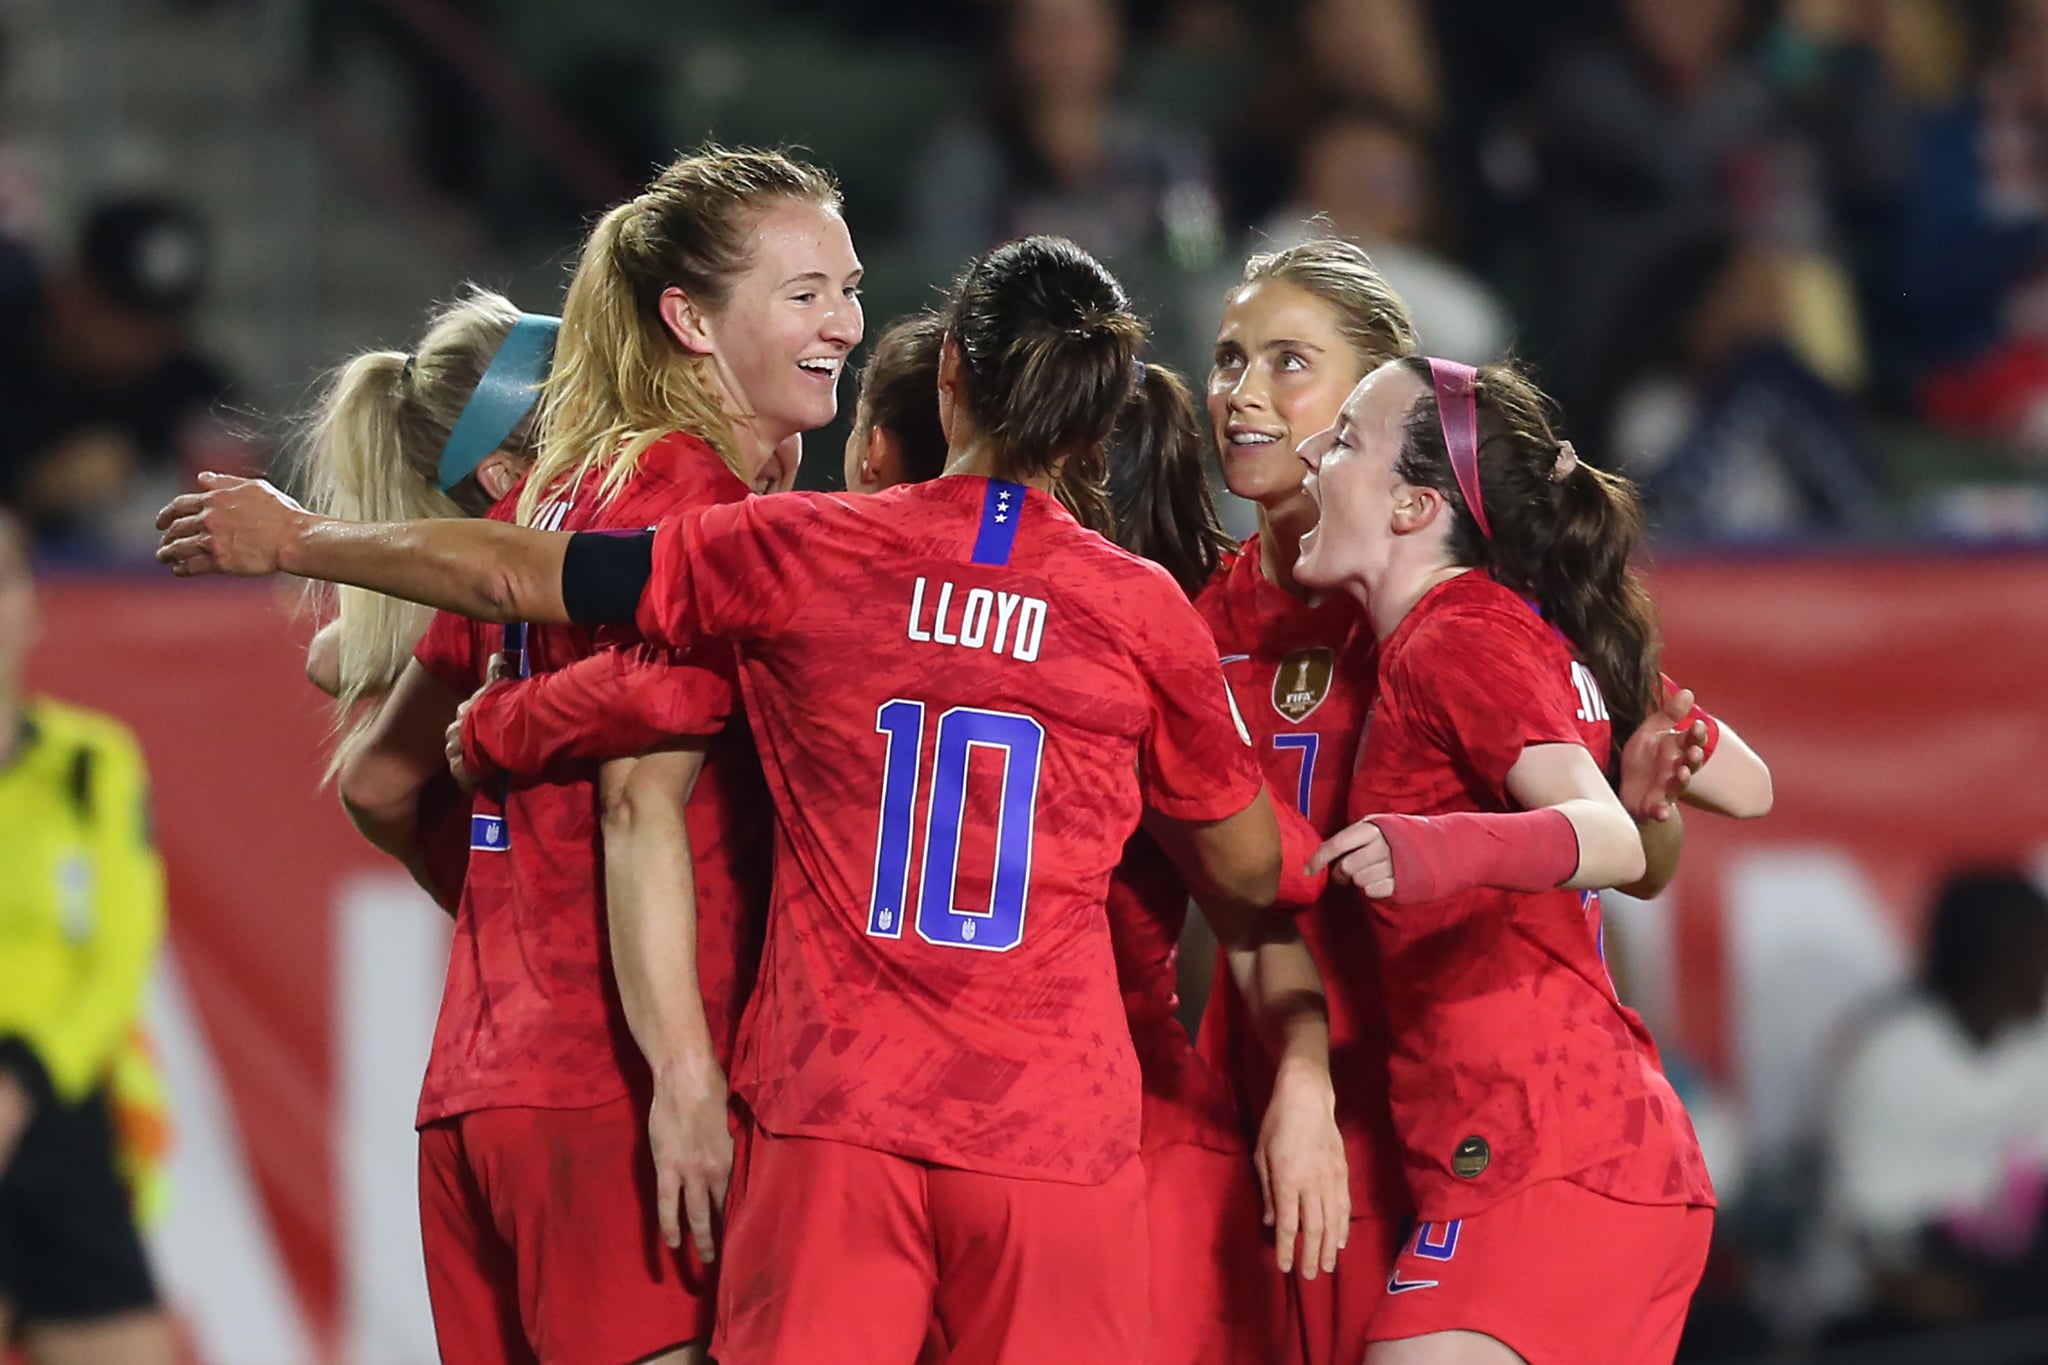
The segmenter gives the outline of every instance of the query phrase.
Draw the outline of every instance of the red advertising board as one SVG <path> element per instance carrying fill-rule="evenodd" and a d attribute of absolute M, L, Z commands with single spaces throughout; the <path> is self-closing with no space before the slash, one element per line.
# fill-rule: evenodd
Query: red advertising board
<path fill-rule="evenodd" d="M 412 1188 L 404 1110 L 425 1041 L 364 1054 L 361 1039 L 393 1036 L 393 1019 L 431 1018 L 436 912 L 393 881 L 318 786 L 327 710 L 300 673 L 304 624 L 291 619 L 292 595 L 271 585 L 184 583 L 143 575 L 44 583 L 45 632 L 32 675 L 44 691 L 119 715 L 138 731 L 149 757 L 172 904 L 168 1032 L 189 1028 L 194 1054 L 170 1075 L 185 1143 L 173 1165 L 175 1247 L 189 1248 L 164 1270 L 207 1360 L 274 1364 L 294 1358 L 406 1364 L 431 1359 L 431 1335 L 413 1289 L 419 1251 L 401 1235 Z M 1680 877 L 1652 946 L 1657 966 L 1634 987 L 1665 1035 L 1743 1098 L 1764 1130 L 1792 1122 L 1769 1114 L 1821 1046 L 1827 1010 L 1774 1023 L 1780 996 L 1852 959 L 1876 979 L 1910 953 L 1919 910 L 1945 867 L 1985 859 L 2048 865 L 2048 708 L 2048 555 L 1988 558 L 1892 557 L 1670 562 L 1655 576 L 1669 639 L 1667 669 L 1742 732 L 1773 765 L 1778 805 L 1769 820 L 1743 825 L 1693 817 Z M 376 1131 L 364 1146 L 353 1105 L 376 1095 Z M 267 1281 L 236 1256 L 273 1263 Z M 1877 948 L 1835 949 L 1859 935 Z M 238 1215 L 232 1191 L 254 1192 Z"/>

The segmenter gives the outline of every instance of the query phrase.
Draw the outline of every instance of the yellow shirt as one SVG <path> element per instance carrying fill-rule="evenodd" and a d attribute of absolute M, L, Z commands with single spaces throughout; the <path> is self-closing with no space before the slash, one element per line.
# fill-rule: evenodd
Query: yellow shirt
<path fill-rule="evenodd" d="M 165 913 L 163 875 L 147 815 L 147 777 L 140 749 L 130 730 L 107 716 L 37 698 L 24 709 L 29 728 L 0 777 L 0 1038 L 16 1036 L 36 1052 L 60 1100 L 76 1103 L 105 1083 L 140 1014 L 142 992 L 163 932 Z"/>

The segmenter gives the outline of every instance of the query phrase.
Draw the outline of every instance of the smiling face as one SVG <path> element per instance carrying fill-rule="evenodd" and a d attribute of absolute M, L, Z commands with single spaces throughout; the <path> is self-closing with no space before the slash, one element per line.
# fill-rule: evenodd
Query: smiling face
<path fill-rule="evenodd" d="M 1342 405 L 1334 424 L 1303 442 L 1297 464 L 1305 492 L 1319 510 L 1317 526 L 1302 538 L 1294 575 L 1302 583 L 1318 589 L 1368 581 L 1388 564 L 1396 536 L 1428 524 L 1442 500 L 1433 490 L 1410 486 L 1396 471 L 1409 415 L 1429 387 L 1399 362 L 1389 362 L 1362 380 Z"/>
<path fill-rule="evenodd" d="M 1281 279 L 1266 279 L 1240 288 L 1228 302 L 1218 335 L 1208 389 L 1208 409 L 1226 485 L 1233 493 L 1273 510 L 1301 498 L 1301 473 L 1296 450 L 1303 439 L 1330 426 L 1364 368 L 1339 328 L 1336 312 L 1314 294 Z"/>
<path fill-rule="evenodd" d="M 784 199 L 767 211 L 756 228 L 749 268 L 735 280 L 725 304 L 707 319 L 707 332 L 718 373 L 738 415 L 744 415 L 771 446 L 793 434 L 827 425 L 837 413 L 837 386 L 849 354 L 863 338 L 864 320 L 858 287 L 863 271 L 842 218 L 817 203 Z"/>

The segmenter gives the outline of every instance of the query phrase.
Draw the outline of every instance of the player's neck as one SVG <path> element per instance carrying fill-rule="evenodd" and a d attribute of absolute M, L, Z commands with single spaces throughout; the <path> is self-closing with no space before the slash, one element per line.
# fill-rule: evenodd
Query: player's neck
<path fill-rule="evenodd" d="M 1314 503 L 1303 494 L 1273 503 L 1258 503 L 1257 511 L 1260 540 L 1260 568 L 1268 582 L 1297 598 L 1306 601 L 1314 595 L 1311 590 L 1297 581 L 1293 571 L 1299 558 L 1301 538 L 1316 525 L 1317 513 Z"/>
<path fill-rule="evenodd" d="M 1379 573 L 1362 575 L 1360 583 L 1364 590 L 1364 602 L 1376 639 L 1383 641 L 1390 637 L 1406 617 L 1430 590 L 1468 571 L 1466 567 L 1441 563 L 1405 564 L 1397 553 Z"/>
<path fill-rule="evenodd" d="M 993 444 L 983 437 L 975 436 L 949 448 L 947 463 L 943 471 L 944 476 L 966 475 L 987 478 L 1002 478 L 1051 495 L 1057 483 L 1058 470 L 1020 478 L 1000 472 Z"/>
<path fill-rule="evenodd" d="M 774 457 L 777 446 L 784 437 L 772 436 L 749 419 L 732 419 L 731 428 L 735 446 L 734 457 L 738 473 L 743 482 L 754 488 L 759 482 L 763 471 Z"/>

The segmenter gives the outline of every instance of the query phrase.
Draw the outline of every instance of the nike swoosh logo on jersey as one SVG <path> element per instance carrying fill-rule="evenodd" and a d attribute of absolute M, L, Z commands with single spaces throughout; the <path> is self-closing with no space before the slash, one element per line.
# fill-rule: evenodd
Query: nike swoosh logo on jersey
<path fill-rule="evenodd" d="M 1398 1269 L 1391 1275 L 1387 1285 L 1387 1293 L 1398 1294 L 1420 1289 L 1438 1287 L 1440 1282 L 1433 1279 L 1406 1281 L 1399 1279 Z"/>
<path fill-rule="evenodd" d="M 1219 666 L 1245 661 L 1252 657 L 1248 654 L 1234 654 L 1223 656 L 1219 658 Z"/>

